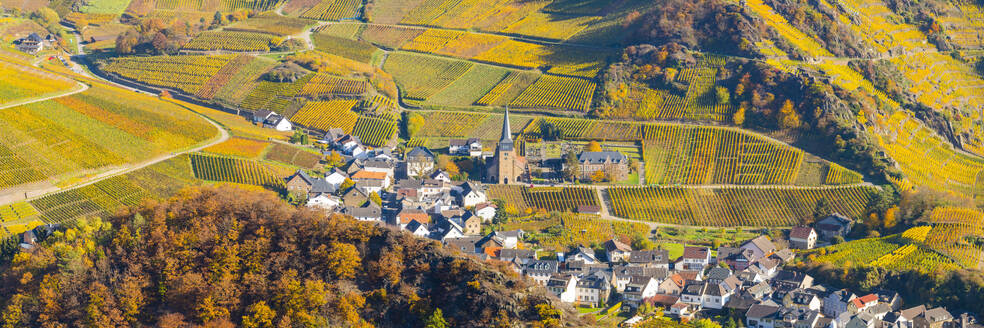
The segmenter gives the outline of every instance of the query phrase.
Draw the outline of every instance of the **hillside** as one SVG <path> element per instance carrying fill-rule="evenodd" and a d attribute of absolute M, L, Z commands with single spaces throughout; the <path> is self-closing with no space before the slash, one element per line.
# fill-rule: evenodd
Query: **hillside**
<path fill-rule="evenodd" d="M 292 208 L 270 193 L 228 188 L 186 189 L 172 200 L 133 208 L 106 220 L 81 220 L 47 239 L 36 252 L 19 254 L 13 263 L 2 266 L 0 294 L 6 324 L 33 326 L 45 324 L 116 326 L 152 325 L 175 328 L 187 324 L 263 326 L 275 325 L 338 325 L 390 327 L 420 326 L 440 309 L 450 327 L 484 327 L 511 324 L 555 324 L 559 318 L 574 326 L 578 322 L 564 305 L 557 310 L 545 292 L 510 271 L 485 266 L 475 260 L 456 255 L 437 244 L 349 218 Z"/>

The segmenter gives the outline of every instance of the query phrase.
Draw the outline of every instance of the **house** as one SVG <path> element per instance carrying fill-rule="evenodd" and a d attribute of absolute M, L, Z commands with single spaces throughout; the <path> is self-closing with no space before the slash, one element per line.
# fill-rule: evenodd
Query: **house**
<path fill-rule="evenodd" d="M 315 207 L 323 209 L 329 211 L 334 209 L 342 204 L 341 199 L 335 196 L 325 193 L 320 193 L 313 197 L 310 197 L 305 205 L 308 207 Z"/>
<path fill-rule="evenodd" d="M 729 299 L 737 290 L 737 285 L 723 282 L 721 283 L 714 283 L 706 280 L 706 286 L 701 301 L 701 307 L 713 309 L 722 309 Z"/>
<path fill-rule="evenodd" d="M 416 177 L 421 177 L 425 176 L 434 169 L 435 162 L 434 164 L 435 157 L 433 153 L 429 150 L 427 148 L 418 146 L 407 153 L 405 160 L 406 164 L 407 176 Z"/>
<path fill-rule="evenodd" d="M 574 275 L 557 273 L 552 275 L 551 276 L 546 285 L 547 289 L 560 299 L 563 302 L 572 303 L 577 300 L 577 293 L 578 279 Z"/>
<path fill-rule="evenodd" d="M 351 135 L 346 134 L 339 137 L 333 141 L 333 144 L 343 152 L 349 155 L 356 156 L 356 149 L 363 149 L 359 152 L 365 151 L 359 137 Z"/>
<path fill-rule="evenodd" d="M 913 320 L 913 328 L 939 328 L 944 327 L 944 324 L 954 319 L 952 315 L 942 307 L 927 310 Z"/>
<path fill-rule="evenodd" d="M 776 246 L 765 236 L 761 235 L 741 245 L 739 248 L 744 251 L 751 251 L 751 256 L 748 256 L 750 260 L 754 261 L 761 258 L 769 256 L 777 250 Z"/>
<path fill-rule="evenodd" d="M 430 231 L 427 229 L 426 225 L 422 223 L 415 220 L 411 220 L 405 227 L 405 229 L 414 235 L 420 237 L 427 237 L 430 235 Z"/>
<path fill-rule="evenodd" d="M 632 276 L 625 288 L 623 292 L 625 304 L 637 308 L 643 301 L 645 299 L 655 296 L 657 292 L 658 286 L 657 280 L 650 276 Z"/>
<path fill-rule="evenodd" d="M 612 263 L 617 262 L 626 261 L 632 250 L 630 246 L 623 243 L 619 241 L 614 239 L 610 239 L 604 243 L 603 247 L 605 248 L 606 256 L 607 260 Z"/>
<path fill-rule="evenodd" d="M 812 287 L 813 277 L 798 271 L 782 270 L 777 272 L 771 283 L 775 286 L 786 286 L 792 289 L 800 288 L 804 289 Z"/>
<path fill-rule="evenodd" d="M 467 235 L 477 235 L 481 234 L 481 224 L 483 219 L 477 216 L 470 213 L 467 213 L 460 217 L 461 221 L 460 223 L 463 229 L 463 233 Z"/>
<path fill-rule="evenodd" d="M 839 214 L 835 213 L 822 219 L 815 224 L 815 228 L 818 234 L 820 239 L 829 241 L 836 237 L 846 237 L 850 232 L 854 223 L 851 219 Z"/>
<path fill-rule="evenodd" d="M 707 289 L 708 282 L 704 281 L 692 280 L 687 280 L 681 292 L 681 296 L 680 300 L 685 303 L 696 305 L 701 305 Z"/>
<path fill-rule="evenodd" d="M 333 193 L 337 192 L 341 187 L 342 184 L 344 184 L 345 180 L 349 178 L 348 174 L 341 170 L 336 168 L 333 168 L 330 174 L 326 175 L 324 180 L 326 184 L 328 192 Z"/>
<path fill-rule="evenodd" d="M 395 176 L 395 164 L 390 160 L 385 159 L 381 158 L 372 158 L 361 161 L 362 170 L 368 171 L 370 172 L 385 173 L 388 180 L 392 181 Z"/>
<path fill-rule="evenodd" d="M 596 172 L 603 172 L 609 181 L 621 181 L 627 178 L 629 170 L 627 157 L 620 152 L 614 151 L 602 151 L 598 152 L 583 152 L 578 155 L 578 161 L 580 166 L 581 180 L 590 180 Z"/>
<path fill-rule="evenodd" d="M 678 265 L 682 266 L 676 270 L 695 270 L 699 271 L 709 264 L 710 260 L 710 251 L 707 247 L 685 246 L 683 254 Z"/>
<path fill-rule="evenodd" d="M 857 313 L 862 311 L 878 303 L 878 296 L 875 294 L 870 294 L 855 298 L 848 304 L 848 311 L 853 313 Z"/>
<path fill-rule="evenodd" d="M 828 317 L 835 318 L 848 311 L 848 305 L 858 296 L 846 289 L 841 289 L 831 293 L 825 297 L 821 308 L 824 315 Z"/>
<path fill-rule="evenodd" d="M 806 292 L 800 288 L 799 290 L 795 290 L 786 294 L 782 301 L 785 308 L 802 308 L 817 311 L 821 309 L 822 300 L 815 294 Z"/>
<path fill-rule="evenodd" d="M 723 262 L 735 270 L 739 271 L 744 270 L 750 266 L 753 261 L 754 251 L 749 249 L 743 249 L 735 247 L 719 247 L 717 258 L 718 263 Z"/>
<path fill-rule="evenodd" d="M 356 219 L 362 221 L 382 221 L 382 211 L 380 207 L 373 204 L 368 205 L 370 206 L 364 207 L 347 207 L 344 213 L 350 215 Z"/>
<path fill-rule="evenodd" d="M 494 231 L 488 234 L 477 242 L 476 243 L 476 249 L 483 249 L 489 247 L 499 247 L 505 249 L 514 249 L 518 247 L 521 239 L 524 234 L 522 230 L 516 230 L 512 231 Z"/>
<path fill-rule="evenodd" d="M 298 194 L 308 194 L 311 190 L 314 183 L 314 178 L 310 177 L 308 174 L 301 170 L 297 170 L 294 174 L 287 178 L 286 179 L 286 188 L 288 192 Z"/>
<path fill-rule="evenodd" d="M 429 179 L 440 181 L 446 184 L 450 183 L 452 181 L 451 177 L 449 173 L 443 170 L 438 169 L 434 171 L 429 175 Z"/>
<path fill-rule="evenodd" d="M 815 230 L 811 227 L 806 227 L 801 226 L 797 227 L 793 227 L 790 232 L 789 237 L 790 247 L 797 249 L 811 249 L 815 247 L 818 236 Z"/>
<path fill-rule="evenodd" d="M 475 215 L 481 218 L 483 222 L 491 222 L 494 217 L 495 217 L 496 213 L 496 207 L 494 203 L 486 202 L 475 205 L 473 211 Z"/>
<path fill-rule="evenodd" d="M 696 309 L 693 305 L 682 302 L 678 302 L 670 306 L 669 313 L 671 315 L 676 316 L 681 319 L 688 319 L 693 317 L 693 314 Z"/>
<path fill-rule="evenodd" d="M 670 276 L 666 279 L 661 282 L 658 289 L 658 293 L 662 294 L 671 295 L 680 295 L 682 291 L 685 284 L 685 279 L 678 273 Z"/>
<path fill-rule="evenodd" d="M 529 277 L 542 286 L 546 286 L 552 275 L 559 272 L 559 262 L 555 260 L 532 260 L 527 263 L 523 271 L 524 275 Z"/>
<path fill-rule="evenodd" d="M 442 220 L 430 227 L 431 234 L 430 238 L 435 240 L 444 241 L 450 239 L 465 237 L 462 228 L 450 220 Z M 475 254 L 476 253 L 486 252 L 486 247 L 479 248 L 477 244 L 473 244 Z"/>
<path fill-rule="evenodd" d="M 395 225 L 399 226 L 401 229 L 406 228 L 410 222 L 415 221 L 425 224 L 431 223 L 431 218 L 429 214 L 424 211 L 420 209 L 410 208 L 405 208 L 399 211 L 395 218 Z"/>
<path fill-rule="evenodd" d="M 719 267 L 714 267 L 707 271 L 706 280 L 715 283 L 719 283 L 723 281 L 729 277 L 733 274 L 729 268 Z"/>
<path fill-rule="evenodd" d="M 914 323 L 913 322 L 916 318 L 922 315 L 926 311 L 926 307 L 923 304 L 918 306 L 914 307 L 897 312 L 899 313 L 895 316 L 894 320 L 889 321 L 893 323 L 899 328 L 913 328 Z"/>
<path fill-rule="evenodd" d="M 882 289 L 877 289 L 872 292 L 877 295 L 878 295 L 880 304 L 881 303 L 887 304 L 890 307 L 892 311 L 898 310 L 901 305 L 901 299 L 900 295 L 896 292 Z"/>
<path fill-rule="evenodd" d="M 591 304 L 603 304 L 606 302 L 611 290 L 611 284 L 610 279 L 606 272 L 599 270 L 583 276 L 577 281 L 577 293 L 576 298 L 579 302 Z"/>
<path fill-rule="evenodd" d="M 43 50 L 44 46 L 44 41 L 37 33 L 32 33 L 26 37 L 19 39 L 16 43 L 16 48 L 20 51 L 32 54 L 35 54 Z"/>
<path fill-rule="evenodd" d="M 342 199 L 343 203 L 347 206 L 360 206 L 366 203 L 368 199 L 368 194 L 359 188 L 352 188 L 346 192 L 342 195 Z"/>
<path fill-rule="evenodd" d="M 584 263 L 591 264 L 597 263 L 599 262 L 595 256 L 594 251 L 588 248 L 584 247 L 577 247 L 565 256 L 565 262 L 583 261 Z"/>
<path fill-rule="evenodd" d="M 501 249 L 497 257 L 501 260 L 505 261 L 510 260 L 516 260 L 520 262 L 524 266 L 531 261 L 536 260 L 536 253 L 534 250 L 526 249 Z"/>
<path fill-rule="evenodd" d="M 472 254 L 476 253 L 475 243 L 482 238 L 481 237 L 475 236 L 462 236 L 464 237 L 452 238 L 446 238 L 441 240 L 445 246 L 451 249 L 467 254 Z"/>
<path fill-rule="evenodd" d="M 481 140 L 477 138 L 470 138 L 468 139 L 450 139 L 449 144 L 448 153 L 453 155 L 477 157 L 482 156 L 483 152 L 483 146 Z"/>
<path fill-rule="evenodd" d="M 645 302 L 654 306 L 657 306 L 669 309 L 673 305 L 679 303 L 679 297 L 671 295 L 661 294 L 657 294 L 653 296 L 644 300 Z M 685 304 L 684 302 L 680 304 Z"/>
<path fill-rule="evenodd" d="M 254 124 L 261 124 L 267 120 L 267 119 L 273 115 L 276 115 L 276 113 L 268 110 L 261 110 L 263 109 L 253 112 L 251 119 Z"/>
<path fill-rule="evenodd" d="M 487 202 L 487 197 L 486 195 L 479 186 L 471 182 L 466 182 L 460 186 L 460 190 L 457 194 L 462 206 L 468 208 L 474 207 L 480 204 Z"/>
<path fill-rule="evenodd" d="M 753 305 L 752 305 L 745 314 L 746 319 L 745 323 L 747 327 L 766 328 L 773 328 L 780 326 L 783 321 L 779 315 L 781 307 L 777 304 L 773 302 L 765 302 Z"/>
<path fill-rule="evenodd" d="M 278 131 L 291 131 L 293 127 L 291 122 L 285 117 L 277 114 L 274 114 L 269 116 L 265 121 L 264 119 L 263 126 L 266 128 L 270 128 L 274 129 Z"/>
<path fill-rule="evenodd" d="M 668 251 L 663 249 L 658 249 L 652 250 L 631 251 L 628 258 L 628 262 L 633 265 L 645 267 L 661 268 L 665 270 L 669 269 Z"/>
<path fill-rule="evenodd" d="M 356 186 L 361 186 L 366 193 L 374 192 L 379 193 L 384 189 L 389 189 L 391 182 L 391 177 L 386 172 L 372 171 L 364 169 L 357 172 L 351 176 L 351 179 L 356 182 Z"/>

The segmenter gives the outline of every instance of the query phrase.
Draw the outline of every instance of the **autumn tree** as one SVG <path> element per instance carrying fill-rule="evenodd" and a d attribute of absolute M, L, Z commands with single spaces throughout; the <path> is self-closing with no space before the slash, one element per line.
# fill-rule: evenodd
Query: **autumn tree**
<path fill-rule="evenodd" d="M 243 328 L 258 328 L 273 327 L 273 320 L 275 319 L 276 315 L 275 311 L 268 306 L 265 301 L 261 300 L 251 305 L 247 308 L 247 314 L 243 316 L 242 321 Z"/>
<path fill-rule="evenodd" d="M 607 177 L 604 171 L 602 170 L 598 170 L 591 174 L 591 179 L 593 182 L 598 183 L 605 181 Z"/>
<path fill-rule="evenodd" d="M 586 152 L 598 152 L 602 151 L 602 148 L 600 144 L 596 141 L 593 140 L 591 141 L 585 145 L 584 150 Z"/>
<path fill-rule="evenodd" d="M 745 115 L 746 111 L 744 106 L 742 105 L 736 110 L 732 117 L 732 120 L 734 124 L 738 126 L 742 126 L 744 124 L 745 120 Z"/>
<path fill-rule="evenodd" d="M 780 117 L 780 126 L 784 129 L 794 129 L 799 127 L 801 123 L 800 115 L 795 111 L 794 105 L 791 100 L 787 99 L 783 104 L 781 108 L 779 113 Z"/>
<path fill-rule="evenodd" d="M 348 279 L 354 277 L 356 270 L 361 264 L 358 250 L 352 244 L 339 242 L 332 242 L 324 259 L 327 267 L 334 277 L 341 279 Z"/>
<path fill-rule="evenodd" d="M 572 181 L 578 180 L 581 174 L 581 169 L 577 154 L 573 151 L 569 151 L 564 157 L 565 164 L 564 165 L 563 175 L 565 179 Z"/>
<path fill-rule="evenodd" d="M 447 328 L 449 323 L 444 319 L 443 314 L 440 308 L 435 308 L 433 312 L 427 319 L 425 323 L 425 328 Z"/>

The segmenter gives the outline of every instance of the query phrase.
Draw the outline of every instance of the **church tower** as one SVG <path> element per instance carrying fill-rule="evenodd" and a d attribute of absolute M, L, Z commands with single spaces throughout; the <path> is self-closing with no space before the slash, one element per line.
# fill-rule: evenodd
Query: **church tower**
<path fill-rule="evenodd" d="M 511 184 L 518 183 L 525 172 L 525 159 L 516 155 L 515 145 L 512 139 L 509 118 L 508 106 L 505 111 L 502 127 L 501 136 L 496 149 L 493 159 L 488 163 L 487 172 L 488 181 L 492 183 L 505 184 Z"/>

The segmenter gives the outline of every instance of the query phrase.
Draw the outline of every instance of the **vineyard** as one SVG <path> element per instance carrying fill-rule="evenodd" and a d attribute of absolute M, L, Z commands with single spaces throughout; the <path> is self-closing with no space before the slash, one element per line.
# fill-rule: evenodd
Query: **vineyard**
<path fill-rule="evenodd" d="M 457 112 L 442 112 L 436 111 L 416 114 L 424 116 L 424 121 L 428 122 L 427 128 L 422 129 L 412 136 L 417 137 L 457 137 L 462 138 L 470 136 L 474 132 L 477 127 L 490 118 L 488 114 Z M 496 118 L 495 120 L 501 123 L 501 119 Z"/>
<path fill-rule="evenodd" d="M 301 17 L 306 18 L 322 20 L 338 21 L 344 19 L 353 19 L 358 18 L 358 8 L 362 5 L 362 1 L 358 0 L 321 0 L 320 2 L 302 14 Z"/>
<path fill-rule="evenodd" d="M 207 31 L 200 34 L 183 46 L 183 49 L 205 51 L 220 50 L 250 52 L 263 51 L 270 51 L 271 48 L 279 46 L 279 41 L 277 37 L 269 34 L 243 31 Z"/>
<path fill-rule="evenodd" d="M 926 239 L 926 244 L 946 255 L 966 268 L 979 268 L 984 267 L 982 264 L 984 251 L 981 238 L 984 238 L 984 213 L 973 209 L 965 208 L 940 207 L 934 209 L 930 217 L 933 224 L 932 230 Z"/>
<path fill-rule="evenodd" d="M 203 149 L 204 152 L 222 155 L 228 155 L 249 158 L 258 158 L 270 145 L 270 143 L 258 140 L 235 137 L 223 142 Z"/>
<path fill-rule="evenodd" d="M 361 33 L 361 38 L 367 41 L 385 48 L 392 49 L 397 49 L 403 46 L 407 42 L 408 42 L 426 30 L 422 28 L 408 27 L 395 27 L 379 25 L 368 25 L 365 30 Z"/>
<path fill-rule="evenodd" d="M 984 188 L 979 187 L 983 184 L 984 161 L 954 150 L 952 146 L 919 121 L 902 111 L 898 111 L 887 118 L 878 118 L 890 131 L 875 136 L 877 141 L 898 164 L 908 180 L 916 186 L 949 193 L 974 197 L 984 196 Z"/>
<path fill-rule="evenodd" d="M 215 99 L 229 104 L 238 105 L 245 99 L 256 86 L 260 84 L 259 80 L 262 74 L 277 65 L 276 61 L 262 57 L 254 57 L 251 61 L 239 67 L 226 83 L 219 87 L 214 96 Z"/>
<path fill-rule="evenodd" d="M 804 155 L 801 150 L 738 130 L 701 126 L 661 125 L 651 124 L 644 126 L 643 153 L 647 183 L 663 184 L 792 184 L 798 175 Z"/>
<path fill-rule="evenodd" d="M 917 227 L 909 230 L 900 235 L 894 235 L 878 238 L 871 238 L 861 239 L 813 250 L 808 253 L 808 257 L 812 262 L 825 263 L 846 267 L 860 267 L 864 266 L 881 267 L 891 270 L 914 270 L 927 273 L 939 270 L 945 271 L 958 269 L 961 267 L 948 258 L 922 245 L 917 239 L 913 239 L 912 235 L 925 236 L 927 227 Z"/>
<path fill-rule="evenodd" d="M 799 187 L 735 186 L 713 187 L 658 186 L 654 187 L 615 187 L 607 189 L 607 195 L 613 215 L 632 219 L 652 221 L 663 223 L 708 226 L 793 226 L 812 218 L 818 202 L 822 199 L 836 212 L 853 218 L 862 215 L 874 191 L 872 187 L 861 186 L 845 187 L 823 187 L 815 188 Z"/>
<path fill-rule="evenodd" d="M 247 65 L 254 60 L 253 57 L 245 55 L 239 55 L 224 66 L 204 84 L 194 96 L 204 99 L 212 99 L 219 90 L 228 83 L 242 67 Z"/>
<path fill-rule="evenodd" d="M 521 108 L 542 108 L 585 112 L 589 109 L 596 85 L 586 80 L 580 79 L 547 75 L 543 75 L 540 79 L 524 91 L 514 100 L 510 102 L 510 106 Z"/>
<path fill-rule="evenodd" d="M 0 61 L 0 104 L 6 103 L 26 98 L 41 97 L 50 94 L 62 91 L 66 91 L 76 84 L 72 81 L 62 77 L 36 70 Z"/>
<path fill-rule="evenodd" d="M 351 110 L 357 104 L 358 100 L 331 100 L 327 101 L 316 101 L 308 102 L 290 119 L 295 123 L 308 127 L 325 131 L 332 128 L 340 128 L 346 133 L 351 133 L 356 125 L 359 115 Z"/>
<path fill-rule="evenodd" d="M 266 153 L 265 159 L 309 169 L 313 169 L 319 162 L 322 156 L 316 153 L 299 148 L 285 145 L 276 142 L 267 154 Z"/>
<path fill-rule="evenodd" d="M 385 71 L 392 74 L 397 84 L 401 86 L 401 91 L 406 98 L 424 100 L 445 87 L 462 76 L 473 64 L 465 61 L 453 60 L 429 56 L 398 52 L 390 54 L 383 67 Z"/>
<path fill-rule="evenodd" d="M 513 219 L 497 228 L 501 230 L 512 230 L 521 229 L 541 247 L 548 250 L 565 251 L 572 247 L 589 246 L 612 238 L 616 239 L 631 238 L 635 236 L 648 236 L 650 228 L 642 223 L 636 223 L 619 221 L 605 220 L 593 215 L 570 213 L 564 213 L 558 216 L 548 215 L 534 215 L 522 218 Z M 559 233 L 552 230 L 560 226 Z"/>
<path fill-rule="evenodd" d="M 359 115 L 359 116 L 353 129 L 352 134 L 359 137 L 363 144 L 378 147 L 385 146 L 393 137 L 397 131 L 397 126 L 396 122 L 390 119 L 365 115 Z"/>
<path fill-rule="evenodd" d="M 498 185 L 492 185 L 489 189 L 489 199 L 503 199 L 508 206 L 513 206 L 517 211 L 537 210 L 542 209 L 548 211 L 575 212 L 578 206 L 599 206 L 597 192 L 593 189 L 589 188 L 567 187 L 559 188 L 547 187 L 529 188 L 520 186 Z"/>
<path fill-rule="evenodd" d="M 266 13 L 249 18 L 244 21 L 236 23 L 225 28 L 226 31 L 239 31 L 261 33 L 271 34 L 279 36 L 297 35 L 303 32 L 308 26 L 312 25 L 312 21 L 305 19 L 281 16 L 271 13 Z"/>
<path fill-rule="evenodd" d="M 0 206 L 0 241 L 11 235 L 15 235 L 34 228 L 43 223 L 37 219 L 39 212 L 26 202 L 18 202 L 12 204 Z"/>
<path fill-rule="evenodd" d="M 488 92 L 475 102 L 476 105 L 487 106 L 505 106 L 531 85 L 539 79 L 539 75 L 531 72 L 512 71 L 504 78 L 500 81 Z"/>
<path fill-rule="evenodd" d="M 220 56 L 168 56 L 146 57 L 127 57 L 115 58 L 102 70 L 130 79 L 156 86 L 168 88 L 174 88 L 190 94 L 195 94 L 210 78 L 218 73 L 220 69 L 236 56 L 230 55 Z"/>
<path fill-rule="evenodd" d="M 302 89 L 299 95 L 303 96 L 312 97 L 341 96 L 353 97 L 365 94 L 368 88 L 367 81 L 347 79 L 321 73 L 316 73 L 313 77 Z"/>
<path fill-rule="evenodd" d="M 363 41 L 352 40 L 323 33 L 318 33 L 311 36 L 317 50 L 358 61 L 368 63 L 372 58 L 373 53 L 378 49 L 370 43 Z"/>
<path fill-rule="evenodd" d="M 192 168 L 196 178 L 209 181 L 220 181 L 263 186 L 274 188 L 283 185 L 283 179 L 275 175 L 272 170 L 254 161 L 224 157 L 195 154 L 189 156 Z"/>

